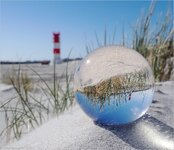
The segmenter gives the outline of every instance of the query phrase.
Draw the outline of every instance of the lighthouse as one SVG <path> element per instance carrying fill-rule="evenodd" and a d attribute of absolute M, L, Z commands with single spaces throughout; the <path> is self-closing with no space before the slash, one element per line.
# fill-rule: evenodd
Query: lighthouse
<path fill-rule="evenodd" d="M 53 39 L 54 45 L 53 52 L 54 56 L 54 60 L 53 60 L 55 64 L 57 64 L 61 63 L 61 59 L 60 54 L 61 50 L 60 49 L 60 33 L 53 33 Z"/>

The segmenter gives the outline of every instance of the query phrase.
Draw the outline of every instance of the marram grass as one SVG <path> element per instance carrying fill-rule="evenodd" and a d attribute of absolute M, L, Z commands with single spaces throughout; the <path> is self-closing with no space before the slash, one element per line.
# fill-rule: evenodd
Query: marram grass
<path fill-rule="evenodd" d="M 111 95 L 112 96 L 117 97 L 118 95 L 122 95 L 127 94 L 138 91 L 141 91 L 149 89 L 152 85 L 145 84 L 148 77 L 148 73 L 142 70 L 141 71 L 137 71 L 130 73 L 128 73 L 124 75 L 114 76 L 95 85 L 89 86 L 84 87 L 82 91 L 78 91 L 86 95 L 91 101 L 95 103 L 99 102 L 102 106 L 106 101 L 109 101 Z M 122 97 L 118 97 L 119 100 L 123 98 Z"/>

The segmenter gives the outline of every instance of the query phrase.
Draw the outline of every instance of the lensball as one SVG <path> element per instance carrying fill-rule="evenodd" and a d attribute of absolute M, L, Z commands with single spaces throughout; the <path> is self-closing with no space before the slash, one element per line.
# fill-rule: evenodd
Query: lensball
<path fill-rule="evenodd" d="M 74 90 L 76 99 L 80 106 L 88 116 L 92 118 L 96 122 L 106 125 L 117 125 L 130 123 L 136 120 L 145 114 L 149 107 L 152 101 L 154 92 L 154 79 L 152 71 L 148 63 L 144 57 L 136 51 L 132 49 L 121 46 L 117 46 L 113 45 L 113 46 L 102 47 L 93 51 L 89 55 L 84 58 L 76 70 L 74 77 Z"/>

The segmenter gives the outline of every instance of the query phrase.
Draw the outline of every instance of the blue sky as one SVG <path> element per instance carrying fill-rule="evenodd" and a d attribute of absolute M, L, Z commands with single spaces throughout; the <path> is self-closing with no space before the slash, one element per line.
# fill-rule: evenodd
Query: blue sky
<path fill-rule="evenodd" d="M 100 40 L 103 40 L 104 31 L 106 25 L 108 37 L 113 35 L 114 29 L 116 27 L 116 34 L 115 43 L 120 44 L 122 41 L 122 29 L 124 23 L 126 42 L 131 41 L 132 31 L 132 27 L 135 25 L 138 18 L 143 12 L 147 11 L 150 1 L 117 1 L 113 2 L 95 1 L 96 2 L 88 1 L 84 2 L 80 1 L 75 2 L 75 1 L 64 2 L 56 1 L 0 1 L 0 60 L 30 60 L 47 59 L 52 60 L 53 56 L 52 52 L 53 46 L 52 32 L 61 32 L 61 57 L 64 58 L 68 56 L 70 49 L 72 49 L 71 57 L 82 57 L 86 55 L 86 51 L 85 46 L 89 44 L 95 46 L 96 42 L 95 35 L 95 31 L 98 35 Z M 159 1 L 156 5 L 154 17 L 153 16 L 154 23 L 158 13 L 165 12 L 169 5 L 171 6 L 173 2 Z"/>

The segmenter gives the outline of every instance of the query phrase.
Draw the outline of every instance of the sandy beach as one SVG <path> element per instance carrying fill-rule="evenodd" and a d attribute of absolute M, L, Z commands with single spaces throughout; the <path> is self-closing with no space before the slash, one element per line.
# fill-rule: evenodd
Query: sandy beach
<path fill-rule="evenodd" d="M 99 124 L 94 124 L 94 122 L 82 111 L 78 105 L 73 106 L 73 107 L 59 116 L 51 119 L 39 127 L 27 134 L 22 136 L 22 138 L 18 141 L 15 140 L 5 145 L 0 147 L 0 149 L 5 150 L 21 149 L 27 150 L 29 149 L 42 150 L 46 149 L 53 150 L 57 149 L 62 150 L 71 150 L 84 149 L 82 150 L 93 149 L 107 150 L 124 149 L 167 149 L 171 150 L 174 149 L 174 120 L 174 108 L 174 95 L 173 91 L 174 87 L 174 81 L 167 81 L 169 82 L 156 83 L 155 92 L 154 98 L 150 108 L 146 114 L 141 118 L 135 122 L 128 125 L 122 126 L 103 126 Z M 9 97 L 13 90 L 10 85 L 4 85 L 2 82 L 0 85 L 0 91 L 1 101 Z M 48 70 L 49 66 L 44 66 L 40 71 L 41 73 Z M 74 67 L 78 64 L 73 62 L 70 64 L 72 69 Z M 1 113 L 1 125 L 1 129 L 3 126 L 3 116 Z M 57 67 L 57 71 L 60 71 L 64 64 Z"/>

